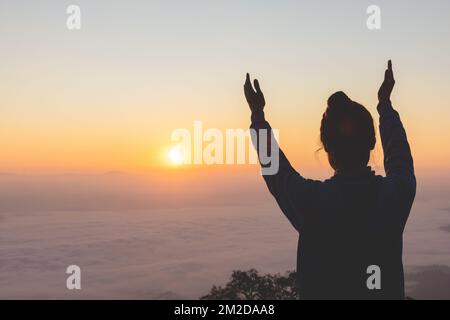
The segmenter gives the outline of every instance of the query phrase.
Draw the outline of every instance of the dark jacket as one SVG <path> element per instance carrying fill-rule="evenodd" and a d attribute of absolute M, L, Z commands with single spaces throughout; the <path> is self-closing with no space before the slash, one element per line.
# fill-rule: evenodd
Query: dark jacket
<path fill-rule="evenodd" d="M 380 115 L 380 132 L 384 153 L 384 164 L 386 177 L 375 175 L 369 167 L 350 174 L 336 174 L 326 181 L 317 181 L 304 178 L 292 167 L 282 151 L 279 152 L 279 171 L 273 175 L 264 175 L 265 182 L 284 214 L 299 233 L 297 260 L 297 276 L 300 298 L 307 299 L 404 299 L 404 279 L 402 259 L 402 234 L 414 200 L 416 189 L 413 161 L 406 134 L 398 114 L 389 102 L 378 104 L 378 111 Z M 374 264 L 380 268 L 381 289 L 368 289 L 367 280 L 372 273 L 366 269 Z M 270 125 L 265 121 L 263 112 L 252 114 L 252 129 L 270 129 Z M 270 143 L 277 143 L 274 138 Z"/>

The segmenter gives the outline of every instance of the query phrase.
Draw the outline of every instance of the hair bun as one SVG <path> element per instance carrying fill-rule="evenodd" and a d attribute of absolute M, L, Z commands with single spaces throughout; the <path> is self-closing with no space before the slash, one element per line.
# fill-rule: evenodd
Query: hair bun
<path fill-rule="evenodd" d="M 341 108 L 346 107 L 350 105 L 352 101 L 344 92 L 340 91 L 338 91 L 330 96 L 327 103 L 328 103 L 328 108 L 333 108 L 331 109 L 337 108 Z"/>

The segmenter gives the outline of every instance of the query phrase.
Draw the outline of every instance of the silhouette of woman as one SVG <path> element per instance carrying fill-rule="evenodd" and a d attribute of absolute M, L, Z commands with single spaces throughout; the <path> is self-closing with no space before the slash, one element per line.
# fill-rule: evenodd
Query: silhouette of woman
<path fill-rule="evenodd" d="M 379 127 L 384 156 L 385 177 L 376 175 L 367 164 L 376 140 L 373 119 L 365 107 L 351 100 L 342 92 L 336 92 L 328 98 L 328 105 L 321 122 L 320 136 L 330 164 L 335 171 L 334 176 L 324 181 L 317 181 L 304 178 L 292 167 L 283 152 L 279 149 L 279 169 L 276 174 L 263 176 L 269 190 L 288 219 L 299 233 L 297 260 L 297 280 L 301 299 L 405 299 L 402 257 L 402 234 L 415 197 L 416 185 L 412 156 L 405 132 L 398 113 L 392 107 L 390 96 L 395 84 L 391 61 L 389 61 L 383 82 L 378 92 Z M 248 73 L 243 90 L 251 110 L 251 128 L 255 130 L 271 128 L 264 116 L 265 99 L 257 79 L 253 88 Z M 266 146 L 259 146 L 257 135 L 253 141 L 259 153 L 263 147 L 267 150 L 270 143 L 277 143 L 268 130 Z"/>

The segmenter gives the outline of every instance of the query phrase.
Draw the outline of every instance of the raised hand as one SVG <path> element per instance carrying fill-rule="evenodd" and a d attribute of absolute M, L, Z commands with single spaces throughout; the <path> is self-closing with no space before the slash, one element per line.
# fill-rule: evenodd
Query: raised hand
<path fill-rule="evenodd" d="M 259 83 L 257 79 L 254 80 L 254 84 L 255 90 L 254 90 L 250 80 L 250 76 L 247 72 L 246 76 L 246 80 L 244 86 L 244 91 L 246 99 L 252 112 L 258 111 L 262 111 L 265 105 L 265 99 L 263 94 L 260 88 Z"/>
<path fill-rule="evenodd" d="M 395 84 L 394 75 L 393 77 L 392 63 L 390 59 L 388 62 L 388 67 L 385 72 L 385 75 L 384 80 L 378 92 L 378 98 L 380 102 L 385 101 L 390 101 L 390 96 L 392 92 L 393 88 Z"/>

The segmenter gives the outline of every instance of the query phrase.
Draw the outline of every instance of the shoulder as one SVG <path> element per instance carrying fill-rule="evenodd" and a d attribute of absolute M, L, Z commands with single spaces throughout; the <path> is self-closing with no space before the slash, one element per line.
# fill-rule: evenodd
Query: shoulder
<path fill-rule="evenodd" d="M 382 177 L 382 190 L 386 193 L 390 194 L 392 196 L 398 197 L 408 201 L 412 201 L 415 197 L 416 191 L 416 179 L 414 174 L 411 175 L 399 176 L 394 175 Z"/>

